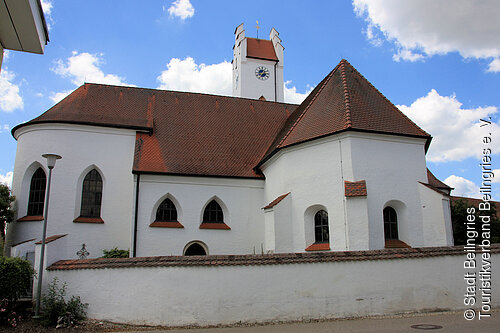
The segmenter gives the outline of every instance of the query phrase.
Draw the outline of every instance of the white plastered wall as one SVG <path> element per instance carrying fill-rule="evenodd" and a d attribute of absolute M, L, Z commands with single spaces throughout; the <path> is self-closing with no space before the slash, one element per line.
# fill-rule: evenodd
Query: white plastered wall
<path fill-rule="evenodd" d="M 264 247 L 264 230 L 263 193 L 264 181 L 257 179 L 242 179 L 178 176 L 157 175 L 141 175 L 140 182 L 137 234 L 137 256 L 178 255 L 182 255 L 186 244 L 195 240 L 201 241 L 207 245 L 210 254 L 242 254 L 261 253 Z M 178 213 L 178 220 L 185 228 L 172 228 L 150 227 L 155 218 L 158 205 L 167 195 L 175 203 Z M 232 230 L 200 229 L 204 208 L 213 198 L 220 204 L 224 214 L 224 221 Z"/>
<path fill-rule="evenodd" d="M 383 209 L 387 206 L 393 207 L 398 215 L 398 223 L 399 239 L 414 247 L 424 246 L 423 223 L 422 207 L 418 182 L 427 182 L 425 155 L 425 139 L 414 138 L 390 135 L 358 133 L 352 133 L 349 137 L 352 160 L 352 171 L 354 180 L 366 180 L 369 227 L 369 249 L 377 249 L 384 248 L 384 238 Z"/>
<path fill-rule="evenodd" d="M 344 203 L 344 190 L 342 170 L 349 170 L 350 162 L 349 149 L 336 137 L 331 137 L 315 140 L 310 142 L 287 148 L 279 152 L 263 165 L 262 170 L 266 177 L 265 190 L 265 201 L 269 203 L 280 195 L 291 192 L 291 217 L 281 220 L 276 217 L 275 222 L 277 226 L 282 224 L 285 228 L 291 231 L 292 236 L 290 249 L 284 247 L 282 251 L 278 251 L 278 245 L 275 252 L 304 252 L 305 248 L 309 246 L 312 240 L 305 235 L 310 235 L 313 229 L 313 221 L 306 222 L 304 213 L 312 206 L 321 207 L 327 211 L 329 220 L 330 249 L 335 250 L 347 250 Z M 276 227 L 276 245 L 280 242 L 288 242 L 286 233 L 279 233 Z"/>
<path fill-rule="evenodd" d="M 123 268 L 47 271 L 45 281 L 49 281 L 56 276 L 63 282 L 68 282 L 67 295 L 80 295 L 84 303 L 89 303 L 88 314 L 90 318 L 136 324 L 179 326 L 184 325 L 212 325 L 242 322 L 287 321 L 325 318 L 352 317 L 422 311 L 456 310 L 463 309 L 463 294 L 465 289 L 463 277 L 463 255 L 405 259 L 243 266 L 196 266 Z M 491 257 L 492 265 L 492 286 L 500 283 L 500 255 L 494 253 Z M 498 291 L 493 290 L 492 307 L 500 306 Z"/>
<path fill-rule="evenodd" d="M 423 218 L 424 246 L 436 246 L 453 245 L 453 236 L 449 204 L 449 197 L 434 190 L 430 189 L 424 185 L 419 184 L 419 192 L 420 190 Z"/>
<path fill-rule="evenodd" d="M 13 193 L 16 197 L 17 218 L 24 217 L 26 213 L 31 175 L 38 166 L 42 166 L 48 176 L 45 159 L 41 155 L 45 153 L 55 153 L 62 156 L 53 169 L 48 218 L 47 235 L 66 234 L 67 247 L 61 250 L 59 259 L 77 258 L 76 253 L 85 243 L 91 257 L 101 257 L 103 249 L 119 248 L 127 250 L 130 246 L 130 224 L 132 220 L 133 192 L 133 182 L 132 167 L 136 132 L 132 130 L 107 128 L 79 125 L 51 124 L 39 124 L 24 127 L 15 132 L 18 141 L 13 180 Z M 73 221 L 79 214 L 79 198 L 81 194 L 77 193 L 82 185 L 78 183 L 94 164 L 103 176 L 103 191 L 101 213 L 104 224 L 74 223 Z M 8 225 L 8 244 L 18 243 L 32 238 L 41 239 L 43 221 L 34 221 L 30 222 L 14 222 Z"/>

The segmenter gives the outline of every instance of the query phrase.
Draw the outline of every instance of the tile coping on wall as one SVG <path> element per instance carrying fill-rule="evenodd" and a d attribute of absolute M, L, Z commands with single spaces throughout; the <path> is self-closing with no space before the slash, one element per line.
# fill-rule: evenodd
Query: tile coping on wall
<path fill-rule="evenodd" d="M 61 260 L 51 265 L 47 270 L 68 270 L 114 268 L 155 267 L 194 266 L 226 266 L 273 265 L 290 264 L 335 262 L 381 260 L 420 258 L 459 255 L 465 255 L 463 246 L 454 246 L 452 247 L 437 247 L 415 248 L 391 249 L 360 251 L 344 251 L 309 253 L 292 253 L 257 255 L 219 255 L 197 256 L 167 256 L 124 258 L 105 258 L 74 260 Z M 500 244 L 490 246 L 490 253 L 500 253 Z M 479 246 L 475 252 L 481 253 Z"/>

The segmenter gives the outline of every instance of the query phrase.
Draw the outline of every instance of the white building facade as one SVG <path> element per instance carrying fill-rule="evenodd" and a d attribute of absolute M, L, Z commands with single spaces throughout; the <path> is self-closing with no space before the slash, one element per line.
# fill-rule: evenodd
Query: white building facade
<path fill-rule="evenodd" d="M 44 216 L 43 205 L 48 172 L 41 154 L 54 153 L 62 156 L 53 171 L 47 235 L 65 242 L 65 246 L 52 261 L 63 259 L 76 259 L 84 243 L 91 259 L 112 248 L 129 249 L 132 257 L 155 256 L 280 253 L 314 251 L 346 251 L 381 249 L 385 247 L 453 246 L 449 205 L 449 188 L 437 180 L 426 168 L 425 154 L 432 138 L 407 118 L 346 61 L 342 60 L 311 93 L 301 105 L 283 104 L 283 48 L 276 31 L 272 29 L 269 40 L 252 40 L 245 37 L 243 27 L 239 26 L 236 31 L 233 65 L 233 93 L 243 98 L 92 84 L 85 84 L 41 116 L 14 128 L 12 132 L 18 143 L 13 182 L 17 220 L 8 226 L 6 254 L 31 257 L 40 238 Z M 272 46 L 275 60 L 248 57 L 248 42 Z M 258 67 L 265 67 L 269 72 L 259 73 Z"/>

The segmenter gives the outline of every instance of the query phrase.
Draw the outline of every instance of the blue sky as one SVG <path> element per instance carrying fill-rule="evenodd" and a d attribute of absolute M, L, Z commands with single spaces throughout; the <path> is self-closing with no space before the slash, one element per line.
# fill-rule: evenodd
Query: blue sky
<path fill-rule="evenodd" d="M 256 20 L 260 21 L 259 38 L 267 38 L 271 28 L 276 27 L 285 48 L 285 101 L 299 103 L 312 88 L 330 72 L 342 58 L 346 59 L 390 100 L 434 138 L 427 155 L 428 166 L 435 175 L 455 188 L 455 195 L 478 196 L 481 179 L 480 159 L 483 147 L 482 137 L 492 132 L 493 169 L 498 169 L 500 131 L 499 123 L 500 91 L 500 7 L 495 0 L 484 0 L 479 3 L 466 0 L 394 0 L 314 1 L 223 1 L 182 0 L 114 1 L 90 0 L 80 1 L 42 0 L 51 38 L 43 55 L 6 51 L 0 76 L 0 181 L 9 183 L 15 160 L 16 142 L 9 131 L 16 125 L 38 116 L 84 82 L 93 82 L 230 95 L 231 91 L 231 61 L 235 27 L 244 22 L 247 36 L 257 37 Z M 482 128 L 478 126 L 479 118 L 491 117 L 492 124 Z M 500 190 L 495 188 L 495 199 L 500 201 Z M 500 170 L 495 181 L 500 181 Z"/>

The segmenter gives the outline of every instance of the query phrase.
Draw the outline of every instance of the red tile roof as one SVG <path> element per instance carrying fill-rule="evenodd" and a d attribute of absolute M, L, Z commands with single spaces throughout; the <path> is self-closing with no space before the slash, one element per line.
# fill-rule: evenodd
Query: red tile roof
<path fill-rule="evenodd" d="M 442 189 L 445 190 L 450 191 L 454 188 L 452 188 L 439 180 L 439 179 L 435 177 L 429 169 L 427 169 L 428 184 L 438 189 Z"/>
<path fill-rule="evenodd" d="M 285 194 L 279 196 L 270 203 L 264 207 L 263 208 L 263 209 L 267 209 L 271 208 L 275 206 L 280 202 L 287 196 L 292 192 L 289 192 Z"/>
<path fill-rule="evenodd" d="M 426 139 L 428 145 L 431 139 L 430 135 L 424 131 L 408 118 L 395 106 L 363 77 L 350 63 L 343 59 L 315 88 L 289 118 L 266 154 L 266 160 L 279 149 L 296 144 L 332 134 L 350 130 L 401 135 Z"/>
<path fill-rule="evenodd" d="M 346 197 L 350 197 L 367 196 L 366 182 L 367 181 L 364 180 L 360 181 L 353 182 L 347 181 L 345 181 L 345 195 Z"/>
<path fill-rule="evenodd" d="M 39 117 L 15 127 L 12 131 L 14 136 L 19 128 L 40 123 L 65 123 L 124 128 L 137 130 L 133 172 L 166 174 L 253 178 L 264 178 L 258 167 L 278 150 L 291 145 L 347 130 L 367 131 L 425 138 L 430 142 L 430 136 L 409 120 L 346 61 L 342 60 L 335 68 L 311 93 L 300 106 L 274 102 L 203 94 L 95 84 L 84 84 L 60 102 Z"/>
<path fill-rule="evenodd" d="M 279 61 L 276 55 L 274 47 L 271 41 L 267 40 L 251 38 L 247 37 L 247 57 L 252 58 L 262 59 L 266 60 Z"/>
<path fill-rule="evenodd" d="M 297 253 L 254 255 L 219 255 L 197 256 L 168 256 L 125 258 L 105 258 L 74 260 L 61 260 L 51 265 L 47 270 L 66 270 L 89 269 L 118 268 L 153 267 L 205 266 L 231 266 L 272 265 L 311 263 L 340 262 L 378 260 L 392 260 L 456 255 L 463 256 L 463 246 L 448 247 L 405 248 L 361 251 L 345 251 L 323 252 Z M 491 245 L 491 253 L 500 253 L 500 245 Z"/>

